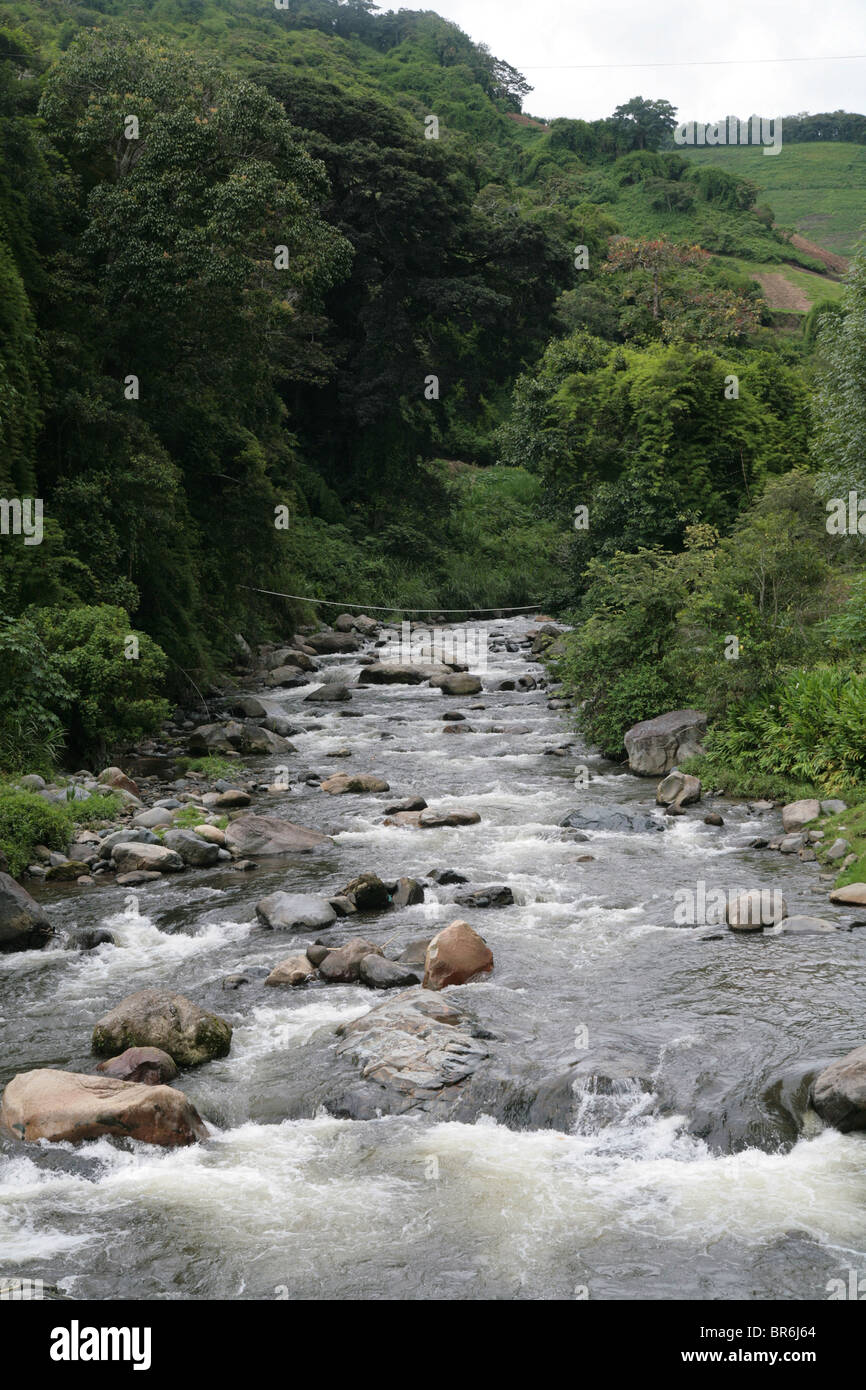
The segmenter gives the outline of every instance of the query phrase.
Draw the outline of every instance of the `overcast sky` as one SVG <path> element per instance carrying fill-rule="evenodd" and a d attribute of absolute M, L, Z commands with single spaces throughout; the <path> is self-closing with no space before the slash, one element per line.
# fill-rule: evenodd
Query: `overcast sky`
<path fill-rule="evenodd" d="M 558 115 L 591 119 L 603 117 L 634 95 L 667 99 L 680 110 L 680 119 L 715 120 L 728 114 L 776 116 L 806 111 L 866 111 L 866 60 L 820 61 L 831 55 L 866 54 L 866 5 L 863 0 L 673 0 L 598 0 L 401 0 L 406 8 L 430 8 L 459 25 L 467 34 L 522 71 L 535 88 L 523 105 L 528 113 L 548 118 Z M 608 66 L 594 70 L 566 65 L 616 65 L 664 63 L 689 66 Z M 803 58 L 811 61 L 757 64 L 745 60 Z M 381 9 L 400 7 L 396 0 L 381 0 Z"/>

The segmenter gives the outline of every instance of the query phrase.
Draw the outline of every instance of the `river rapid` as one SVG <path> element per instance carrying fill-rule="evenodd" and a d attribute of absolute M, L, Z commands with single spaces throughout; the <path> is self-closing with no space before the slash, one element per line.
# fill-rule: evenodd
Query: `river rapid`
<path fill-rule="evenodd" d="M 866 929 L 800 937 L 709 932 L 674 924 L 676 889 L 781 887 L 790 909 L 853 924 L 829 905 L 815 865 L 742 844 L 780 830 L 780 816 L 712 795 L 658 832 L 567 831 L 559 822 L 586 806 L 654 814 L 655 779 L 640 779 L 585 749 L 545 690 L 500 691 L 501 681 L 542 671 L 492 636 L 521 641 L 533 624 L 519 619 L 489 623 L 491 651 L 481 696 L 450 698 L 426 685 L 354 688 L 350 704 L 304 705 L 310 687 L 277 693 L 299 727 L 291 769 L 376 773 L 391 784 L 388 794 L 333 797 L 297 781 L 265 808 L 333 836 L 323 852 L 267 863 L 245 875 L 226 867 L 188 871 L 134 891 L 113 885 L 35 889 L 59 931 L 52 948 L 0 957 L 0 1084 L 33 1067 L 93 1070 L 90 1039 L 94 1022 L 125 995 L 149 986 L 175 989 L 232 1021 L 231 1054 L 178 1079 L 213 1131 L 207 1143 L 168 1152 L 138 1143 L 0 1144 L 0 1271 L 42 1281 L 75 1299 L 826 1299 L 828 1282 L 866 1268 L 866 1163 L 863 1137 L 826 1130 L 807 1107 L 808 1083 L 818 1070 L 866 1040 Z M 254 903 L 279 887 L 331 896 L 358 873 L 371 869 L 386 880 L 448 868 L 466 877 L 467 885 L 426 884 L 424 903 L 338 921 L 327 934 L 338 942 L 357 934 L 399 947 L 462 917 L 484 936 L 496 958 L 493 974 L 447 992 L 490 1033 L 489 1054 L 466 1112 L 444 1120 L 423 1111 L 353 1120 L 325 1108 L 338 1026 L 388 997 L 360 986 L 316 983 L 290 991 L 263 988 L 267 971 L 315 934 L 272 932 L 255 922 Z M 384 806 L 418 794 L 433 808 L 478 810 L 478 825 L 424 830 L 382 825 Z M 457 891 L 508 884 L 516 904 L 487 910 L 455 906 Z M 108 927 L 118 941 L 81 954 L 63 948 L 72 925 Z M 474 732 L 445 737 L 444 710 L 464 712 Z M 351 654 L 322 658 L 353 682 L 362 668 Z M 263 784 L 280 758 L 244 760 Z M 222 980 L 241 970 L 251 983 L 229 992 Z M 723 813 L 723 828 L 702 823 L 710 809 Z"/>

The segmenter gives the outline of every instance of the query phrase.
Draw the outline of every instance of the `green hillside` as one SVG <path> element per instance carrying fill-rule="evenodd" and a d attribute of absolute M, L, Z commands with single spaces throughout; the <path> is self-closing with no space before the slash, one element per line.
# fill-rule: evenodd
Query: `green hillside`
<path fill-rule="evenodd" d="M 294 0 L 287 11 L 253 0 L 8 0 L 0 27 L 0 493 L 44 502 L 45 526 L 37 552 L 0 536 L 0 763 L 67 744 L 83 750 L 99 724 L 132 735 L 152 725 L 164 694 L 179 698 L 217 678 L 241 633 L 253 643 L 333 612 L 332 601 L 404 612 L 574 604 L 588 563 L 649 544 L 679 551 L 697 526 L 705 539 L 727 535 L 771 478 L 809 462 L 816 323 L 840 288 L 811 246 L 795 245 L 775 227 L 750 176 L 662 149 L 675 121 L 669 102 L 634 98 L 603 118 L 528 124 L 521 110 L 529 88 L 518 69 L 431 11 L 376 12 L 368 0 Z M 124 662 L 118 634 L 140 632 L 148 661 Z M 592 531 L 575 536 L 574 508 L 592 505 Z"/>
<path fill-rule="evenodd" d="M 694 163 L 719 167 L 752 180 L 760 189 L 760 202 L 771 205 L 779 224 L 793 228 L 805 237 L 842 256 L 849 257 L 866 229 L 866 145 L 826 142 L 784 143 L 778 156 L 765 156 L 761 149 L 752 146 L 682 149 Z"/>

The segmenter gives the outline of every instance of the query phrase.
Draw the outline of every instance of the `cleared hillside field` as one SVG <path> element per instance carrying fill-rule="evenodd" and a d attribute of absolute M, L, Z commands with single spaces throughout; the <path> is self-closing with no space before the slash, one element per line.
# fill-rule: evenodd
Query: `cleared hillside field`
<path fill-rule="evenodd" d="M 681 152 L 698 163 L 719 165 L 756 183 L 762 191 L 758 201 L 772 207 L 778 224 L 794 228 L 807 238 L 843 256 L 851 256 L 857 243 L 866 231 L 866 146 L 846 143 L 821 143 L 785 144 L 783 127 L 783 145 L 779 155 L 765 156 L 760 147 L 746 146 L 693 149 L 681 146 Z"/>

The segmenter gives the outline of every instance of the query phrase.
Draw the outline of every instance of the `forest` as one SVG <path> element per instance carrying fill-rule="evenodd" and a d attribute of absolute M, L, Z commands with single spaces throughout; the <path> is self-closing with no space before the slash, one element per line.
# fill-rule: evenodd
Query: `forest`
<path fill-rule="evenodd" d="M 718 774 L 779 792 L 807 784 L 837 791 L 860 780 L 866 761 L 860 652 L 866 605 L 859 536 L 828 534 L 826 504 L 858 487 L 864 429 L 863 360 L 866 271 L 858 254 L 844 284 L 761 203 L 755 180 L 673 150 L 674 107 L 637 96 L 596 122 L 525 117 L 530 85 L 518 70 L 430 11 L 377 13 L 368 0 L 301 0 L 267 13 L 251 0 L 149 0 L 7 3 L 0 38 L 0 424 L 4 533 L 0 540 L 0 766 L 7 775 L 75 761 L 137 739 L 220 677 L 241 635 L 251 643 L 337 607 L 477 612 L 543 605 L 575 624 L 558 660 L 590 739 L 615 756 L 627 726 L 673 703 L 708 707 Z M 807 314 L 772 311 L 750 266 L 802 271 L 817 288 Z M 785 118 L 785 139 L 860 141 L 863 116 Z M 41 543 L 26 545 L 9 520 L 22 499 L 39 499 Z M 738 659 L 724 658 L 727 636 L 738 637 Z"/>

